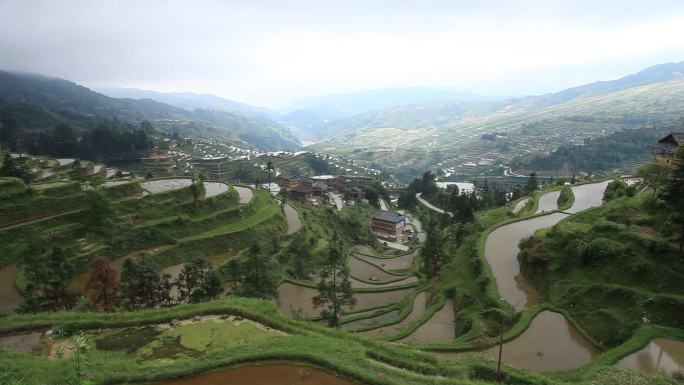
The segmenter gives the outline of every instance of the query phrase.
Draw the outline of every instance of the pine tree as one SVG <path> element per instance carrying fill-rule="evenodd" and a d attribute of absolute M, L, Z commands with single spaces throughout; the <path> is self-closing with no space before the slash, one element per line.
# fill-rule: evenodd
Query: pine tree
<path fill-rule="evenodd" d="M 212 264 L 204 259 L 200 258 L 190 263 L 185 265 L 179 275 L 175 284 L 178 288 L 179 297 L 179 301 L 191 303 L 197 303 L 209 300 L 214 298 L 221 292 L 221 283 L 216 273 L 212 268 Z"/>
<path fill-rule="evenodd" d="M 343 256 L 339 246 L 333 244 L 330 249 L 328 257 L 327 263 L 321 270 L 319 274 L 320 280 L 318 287 L 318 295 L 312 298 L 313 308 L 323 308 L 320 314 L 330 327 L 338 327 L 340 318 L 345 313 L 342 306 L 349 306 L 353 307 L 356 303 L 351 286 L 348 273 L 343 263 Z"/>
<path fill-rule="evenodd" d="M 273 269 L 270 258 L 264 255 L 259 244 L 255 242 L 250 247 L 248 251 L 248 256 L 243 268 L 243 274 L 240 284 L 238 294 L 245 297 L 270 298 L 277 296 L 277 283 L 272 271 Z"/>

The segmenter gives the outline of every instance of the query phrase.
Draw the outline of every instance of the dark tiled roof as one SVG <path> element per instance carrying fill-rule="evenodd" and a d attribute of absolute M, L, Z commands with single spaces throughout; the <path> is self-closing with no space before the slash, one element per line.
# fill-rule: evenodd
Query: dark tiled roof
<path fill-rule="evenodd" d="M 684 144 L 684 133 L 672 133 L 657 142 L 660 143 L 668 143 L 675 142 L 678 144 Z"/>
<path fill-rule="evenodd" d="M 374 213 L 372 218 L 384 221 L 393 222 L 395 223 L 405 219 L 405 218 L 396 212 L 379 210 Z"/>

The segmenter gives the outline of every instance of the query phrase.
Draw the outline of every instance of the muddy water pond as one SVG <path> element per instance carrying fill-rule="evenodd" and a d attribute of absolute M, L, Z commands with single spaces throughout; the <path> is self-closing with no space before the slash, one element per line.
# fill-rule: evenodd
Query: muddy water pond
<path fill-rule="evenodd" d="M 4 348 L 11 349 L 27 353 L 32 353 L 38 346 L 41 340 L 43 333 L 39 331 L 38 332 L 34 332 L 5 336 L 0 337 L 0 346 Z"/>
<path fill-rule="evenodd" d="M 589 208 L 601 206 L 603 202 L 603 196 L 606 188 L 610 181 L 604 181 L 604 182 L 581 185 L 572 187 L 572 191 L 574 196 L 574 201 L 572 206 L 568 210 L 564 211 L 572 214 L 589 209 Z"/>
<path fill-rule="evenodd" d="M 284 211 L 286 218 L 288 226 L 287 234 L 292 234 L 296 232 L 302 228 L 302 223 L 300 218 L 296 210 L 290 205 L 286 204 L 284 208 Z"/>
<path fill-rule="evenodd" d="M 385 288 L 396 287 L 405 285 L 414 284 L 418 282 L 418 277 L 414 276 L 410 276 L 406 278 L 398 281 L 381 284 L 377 284 L 364 282 L 350 277 L 351 285 L 352 283 L 352 288 Z"/>
<path fill-rule="evenodd" d="M 649 342 L 649 344 L 640 350 L 629 355 L 620 360 L 616 365 L 620 367 L 653 374 L 661 374 L 669 376 L 673 376 L 678 373 L 684 376 L 684 342 L 662 338 L 657 338 Z"/>
<path fill-rule="evenodd" d="M 542 213 L 544 212 L 557 210 L 558 206 L 557 202 L 560 195 L 560 191 L 551 191 L 540 196 L 539 201 L 538 210 L 537 208 L 536 214 Z"/>
<path fill-rule="evenodd" d="M 527 330 L 515 339 L 504 343 L 502 354 L 502 361 L 507 364 L 539 372 L 560 371 L 575 369 L 591 362 L 591 361 L 601 353 L 579 333 L 561 314 L 548 311 L 543 311 L 536 316 Z M 498 345 L 486 349 L 484 353 L 494 359 L 498 358 L 499 349 Z M 435 353 L 446 358 L 452 358 L 463 353 Z"/>
<path fill-rule="evenodd" d="M 141 187 L 145 190 L 152 194 L 159 193 L 190 186 L 192 184 L 192 180 L 188 178 L 178 178 L 174 179 L 166 179 L 146 181 L 140 183 Z"/>
<path fill-rule="evenodd" d="M 353 256 L 350 256 L 347 262 L 351 276 L 360 280 L 363 281 L 379 283 L 385 283 L 403 280 L 406 276 L 391 274 L 381 269 L 374 265 L 359 259 Z"/>
<path fill-rule="evenodd" d="M 342 328 L 348 330 L 353 331 L 361 329 L 364 329 L 375 326 L 388 321 L 394 319 L 400 315 L 400 310 L 393 310 L 383 314 L 373 317 L 350 322 L 342 325 Z"/>
<path fill-rule="evenodd" d="M 441 309 L 433 314 L 431 318 L 417 329 L 409 336 L 400 341 L 404 342 L 445 343 L 455 339 L 455 317 L 453 301 L 449 299 Z"/>
<path fill-rule="evenodd" d="M 300 310 L 303 316 L 319 316 L 321 309 L 313 309 L 312 298 L 318 294 L 318 289 L 297 285 L 289 282 L 285 282 L 279 286 L 278 290 L 279 298 L 279 307 L 280 313 L 289 316 Z M 373 308 L 388 305 L 400 301 L 411 292 L 411 288 L 402 289 L 383 292 L 363 293 L 354 293 L 357 303 L 352 310 L 345 306 L 345 312 L 358 312 Z"/>
<path fill-rule="evenodd" d="M 280 363 L 270 363 L 272 364 L 253 365 L 221 369 L 193 376 L 159 382 L 157 385 L 262 385 L 266 384 L 279 385 L 351 385 L 359 383 L 338 376 L 333 373 L 320 369 L 308 366 Z"/>
<path fill-rule="evenodd" d="M 182 264 L 173 265 L 165 268 L 161 270 L 161 274 L 170 274 L 170 282 L 175 282 L 183 269 L 187 263 L 180 263 Z M 178 286 L 173 285 L 170 291 L 170 295 L 172 299 L 177 300 L 178 298 Z"/>
<path fill-rule="evenodd" d="M 19 271 L 17 263 L 13 263 L 4 267 L 0 268 L 0 313 L 12 312 L 18 308 L 22 300 L 21 296 L 17 289 L 15 284 Z"/>
<path fill-rule="evenodd" d="M 411 311 L 408 316 L 399 323 L 383 327 L 362 332 L 360 333 L 367 336 L 380 337 L 384 337 L 397 334 L 412 323 L 418 320 L 422 316 L 426 309 L 427 301 L 427 295 L 425 292 L 421 292 L 415 297 Z"/>
<path fill-rule="evenodd" d="M 227 184 L 219 182 L 203 182 L 205 190 L 205 198 L 209 198 L 217 195 L 222 194 L 228 191 L 229 187 Z"/>
<path fill-rule="evenodd" d="M 237 186 L 233 186 L 234 189 L 238 192 L 239 196 L 239 203 L 246 203 L 250 202 L 253 196 L 253 193 L 251 189 L 245 187 Z"/>
<path fill-rule="evenodd" d="M 527 282 L 520 272 L 518 257 L 519 250 L 518 245 L 521 240 L 530 236 L 536 231 L 543 228 L 551 227 L 568 215 L 556 212 L 551 214 L 537 217 L 526 220 L 512 223 L 498 228 L 490 233 L 486 240 L 485 247 L 485 256 L 492 269 L 497 282 L 499 292 L 505 300 L 509 302 L 516 310 L 522 310 L 538 302 L 536 290 Z"/>

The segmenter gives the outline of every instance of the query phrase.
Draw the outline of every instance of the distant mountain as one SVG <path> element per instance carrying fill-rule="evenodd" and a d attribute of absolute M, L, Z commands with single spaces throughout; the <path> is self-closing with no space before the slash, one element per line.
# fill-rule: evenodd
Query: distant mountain
<path fill-rule="evenodd" d="M 289 126 L 295 135 L 302 139 L 313 139 L 317 137 L 328 122 L 340 119 L 354 115 L 329 106 L 318 106 L 300 109 L 293 111 L 280 117 L 280 121 Z"/>
<path fill-rule="evenodd" d="M 132 88 L 114 87 L 94 87 L 94 90 L 110 97 L 116 98 L 145 99 L 150 99 L 184 109 L 191 111 L 198 109 L 207 109 L 228 112 L 240 115 L 264 117 L 269 118 L 273 118 L 278 117 L 276 113 L 266 108 L 257 107 L 244 103 L 234 101 L 210 94 L 201 94 L 185 92 L 171 92 L 167 93 L 148 90 L 144 90 Z"/>
<path fill-rule="evenodd" d="M 398 87 L 340 94 L 328 95 L 304 98 L 285 106 L 280 109 L 280 113 L 287 114 L 297 110 L 315 108 L 323 106 L 348 115 L 393 107 L 400 105 L 412 104 L 437 100 L 452 100 L 461 101 L 484 100 L 497 100 L 502 98 L 480 95 L 467 91 L 438 89 L 425 87 Z"/>
<path fill-rule="evenodd" d="M 222 111 L 214 111 L 209 115 L 204 111 L 190 111 L 150 99 L 119 99 L 106 96 L 67 80 L 54 78 L 33 74 L 4 72 L 0 70 L 0 117 L 13 119 L 21 131 L 36 131 L 52 129 L 57 122 L 69 122 L 79 130 L 85 131 L 94 127 L 100 120 L 116 118 L 125 121 L 138 122 L 142 120 L 151 120 L 158 128 L 188 136 L 240 139 L 252 146 L 268 150 L 295 149 L 300 147 L 298 140 L 284 127 L 269 119 L 255 116 L 244 116 Z"/>
<path fill-rule="evenodd" d="M 600 81 L 580 86 L 567 89 L 559 92 L 537 96 L 528 97 L 523 103 L 536 107 L 542 107 L 565 102 L 578 97 L 613 91 L 617 91 L 648 84 L 675 79 L 684 76 L 684 61 L 677 63 L 667 63 L 653 66 L 636 73 L 615 80 L 607 81 Z"/>
<path fill-rule="evenodd" d="M 655 125 L 660 126 L 679 121 L 684 115 L 684 62 L 655 66 L 617 80 L 593 83 L 546 95 L 495 101 L 434 101 L 393 107 L 330 121 L 320 128 L 318 139 L 329 142 L 325 147 L 351 147 L 371 150 L 356 152 L 358 164 L 379 165 L 395 176 L 431 164 L 445 175 L 458 176 L 496 175 L 502 170 L 499 166 L 521 155 L 551 151 L 565 144 L 583 144 L 585 139 L 597 138 L 617 131 Z"/>

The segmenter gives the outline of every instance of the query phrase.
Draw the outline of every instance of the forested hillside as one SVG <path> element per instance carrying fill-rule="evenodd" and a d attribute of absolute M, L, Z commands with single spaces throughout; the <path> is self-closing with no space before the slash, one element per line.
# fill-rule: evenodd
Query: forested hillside
<path fill-rule="evenodd" d="M 154 122 L 156 127 L 169 133 L 177 133 L 183 136 L 211 138 L 229 138 L 244 141 L 245 145 L 268 150 L 291 149 L 299 149 L 299 143 L 286 128 L 271 120 L 260 117 L 242 116 L 223 111 L 190 111 L 148 99 L 139 100 L 110 98 L 69 81 L 32 74 L 20 74 L 0 71 L 0 118 L 4 127 L 11 126 L 21 138 L 28 133 L 34 134 L 51 130 L 57 123 L 69 123 L 81 135 L 97 127 L 104 121 L 115 119 L 136 124 L 146 120 Z"/>

